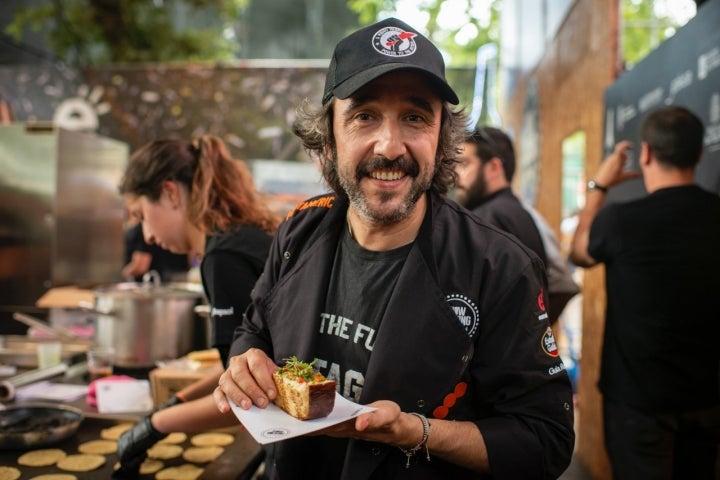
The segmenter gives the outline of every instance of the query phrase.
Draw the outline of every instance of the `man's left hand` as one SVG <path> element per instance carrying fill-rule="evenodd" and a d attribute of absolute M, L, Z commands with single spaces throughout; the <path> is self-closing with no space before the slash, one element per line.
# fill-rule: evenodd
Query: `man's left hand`
<path fill-rule="evenodd" d="M 417 445 L 422 438 L 422 425 L 417 418 L 402 412 L 398 404 L 392 401 L 382 400 L 366 405 L 377 410 L 362 414 L 355 418 L 316 432 L 316 434 L 342 438 L 351 438 L 394 445 L 405 448 Z"/>

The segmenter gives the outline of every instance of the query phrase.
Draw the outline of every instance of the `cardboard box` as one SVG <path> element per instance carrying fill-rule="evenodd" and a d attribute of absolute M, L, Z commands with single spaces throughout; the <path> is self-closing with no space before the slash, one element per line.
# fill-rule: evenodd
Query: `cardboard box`
<path fill-rule="evenodd" d="M 94 307 L 94 294 L 92 290 L 80 288 L 73 286 L 51 288 L 36 301 L 36 307 L 48 309 L 48 321 L 50 326 L 60 329 L 69 330 L 71 334 L 84 339 L 92 339 L 94 335 L 94 319 L 97 315 L 91 310 L 85 309 Z M 33 327 L 28 330 L 28 336 L 42 338 L 47 337 L 47 333 Z"/>
<path fill-rule="evenodd" d="M 59 287 L 51 288 L 36 301 L 36 306 L 43 308 L 66 308 L 70 309 L 77 308 L 82 305 L 94 306 L 94 295 L 92 290 L 79 288 L 74 286 L 67 286 L 65 287 Z"/>
<path fill-rule="evenodd" d="M 194 382 L 203 378 L 208 375 L 216 373 L 218 368 L 222 368 L 222 364 L 219 360 L 210 362 L 199 362 L 191 360 L 186 357 L 170 362 L 162 367 L 156 368 L 150 371 L 149 376 L 154 405 L 157 407 L 163 403 L 176 393 Z"/>

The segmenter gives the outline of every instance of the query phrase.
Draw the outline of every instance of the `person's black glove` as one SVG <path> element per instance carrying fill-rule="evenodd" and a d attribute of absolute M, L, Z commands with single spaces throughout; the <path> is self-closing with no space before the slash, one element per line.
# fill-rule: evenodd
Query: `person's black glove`
<path fill-rule="evenodd" d="M 112 479 L 117 480 L 137 480 L 139 477 L 139 473 L 140 467 L 147 455 L 141 455 L 125 462 L 120 464 L 120 467 L 112 473 Z"/>
<path fill-rule="evenodd" d="M 165 409 L 184 402 L 183 401 L 182 399 L 175 395 L 173 395 L 167 400 L 156 408 L 155 411 L 157 411 Z"/>
<path fill-rule="evenodd" d="M 113 478 L 125 478 L 123 479 L 137 478 L 139 471 L 140 465 L 147 457 L 147 450 L 159 441 L 167 437 L 167 434 L 162 433 L 154 428 L 150 420 L 150 416 L 146 416 L 132 427 L 131 429 L 123 433 L 118 440 L 118 455 L 120 463 L 120 469 L 116 472 L 119 476 L 114 475 Z"/>

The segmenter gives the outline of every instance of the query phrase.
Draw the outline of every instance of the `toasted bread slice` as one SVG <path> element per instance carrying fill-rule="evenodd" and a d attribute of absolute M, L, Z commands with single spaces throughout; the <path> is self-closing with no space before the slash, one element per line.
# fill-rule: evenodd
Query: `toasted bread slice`
<path fill-rule="evenodd" d="M 325 417 L 333 410 L 336 390 L 336 382 L 328 379 L 312 369 L 312 365 L 299 361 L 293 356 L 285 366 L 273 374 L 273 378 L 278 394 L 274 403 L 294 417 L 303 420 Z"/>

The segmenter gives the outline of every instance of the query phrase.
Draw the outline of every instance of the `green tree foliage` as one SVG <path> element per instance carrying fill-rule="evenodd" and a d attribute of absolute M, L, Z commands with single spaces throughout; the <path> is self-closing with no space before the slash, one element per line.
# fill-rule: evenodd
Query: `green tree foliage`
<path fill-rule="evenodd" d="M 397 0 L 348 0 L 348 7 L 359 14 L 359 20 L 361 25 L 368 25 L 376 21 L 383 12 L 390 12 L 396 9 Z"/>
<path fill-rule="evenodd" d="M 400 0 L 308 0 L 304 1 L 270 0 L 47 0 L 19 9 L 5 32 L 21 43 L 25 31 L 29 29 L 47 33 L 49 47 L 59 59 L 69 64 L 78 65 L 200 60 L 231 60 L 237 58 L 328 58 L 336 41 L 359 25 L 367 25 L 396 11 Z M 477 14 L 477 0 L 454 2 L 460 6 L 453 16 L 461 20 L 449 28 L 441 22 L 444 5 L 442 0 L 423 0 L 418 2 L 419 9 L 426 14 L 426 25 L 415 25 L 430 37 L 445 54 L 450 67 L 474 67 L 478 48 L 485 43 L 499 41 L 499 6 L 502 0 L 487 0 L 489 15 L 480 20 Z"/>
<path fill-rule="evenodd" d="M 476 55 L 479 48 L 486 43 L 499 43 L 499 5 L 501 0 L 492 0 L 490 8 L 490 19 L 488 24 L 483 25 L 479 19 L 471 14 L 470 9 L 473 4 L 473 0 L 467 0 L 462 16 L 467 20 L 460 28 L 446 29 L 439 28 L 438 17 L 442 0 L 435 0 L 435 6 L 428 10 L 430 17 L 427 28 L 431 39 L 444 51 L 449 55 L 449 64 L 454 67 L 461 67 L 474 66 L 476 62 Z M 468 29 L 475 34 L 466 42 L 460 43 L 458 40 L 461 30 L 467 31 Z"/>
<path fill-rule="evenodd" d="M 639 0 L 621 0 L 621 16 L 622 20 L 621 39 L 622 57 L 627 68 L 630 68 L 641 60 L 665 40 L 673 35 L 678 27 L 677 20 L 666 14 L 662 14 L 660 10 L 656 8 L 655 1 Z"/>
<path fill-rule="evenodd" d="M 232 36 L 226 34 L 240 15 L 248 0 L 54 0 L 42 6 L 20 8 L 5 32 L 20 42 L 26 27 L 35 30 L 46 29 L 48 33 L 48 43 L 59 59 L 71 64 L 94 64 L 143 62 L 150 61 L 209 60 L 225 60 L 234 58 L 239 46 Z M 177 28 L 184 23 L 183 28 Z"/>
<path fill-rule="evenodd" d="M 240 29 L 242 33 L 240 40 L 243 50 L 241 57 L 248 58 L 315 59 L 329 59 L 336 42 L 358 26 L 358 15 L 347 7 L 344 1 L 334 0 L 252 0 L 245 11 Z"/>
<path fill-rule="evenodd" d="M 439 20 L 444 0 L 426 0 L 418 3 L 419 9 L 427 14 L 428 18 L 427 24 L 423 26 L 417 25 L 419 29 L 425 28 L 424 33 L 448 56 L 448 65 L 452 67 L 466 67 L 475 65 L 477 50 L 483 45 L 490 42 L 499 42 L 499 11 L 502 0 L 489 0 L 489 22 L 483 24 L 480 18 L 472 13 L 472 8 L 479 2 L 475 0 L 465 0 L 459 14 L 463 20 L 458 27 L 447 28 L 440 25 Z M 399 0 L 348 0 L 348 5 L 350 9 L 358 13 L 361 24 L 366 25 L 397 10 Z"/>

